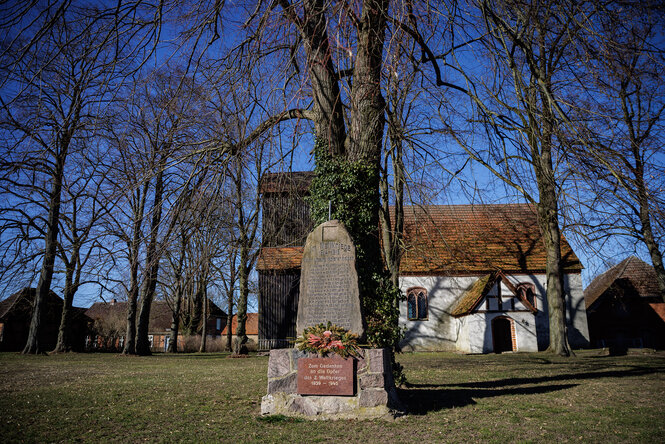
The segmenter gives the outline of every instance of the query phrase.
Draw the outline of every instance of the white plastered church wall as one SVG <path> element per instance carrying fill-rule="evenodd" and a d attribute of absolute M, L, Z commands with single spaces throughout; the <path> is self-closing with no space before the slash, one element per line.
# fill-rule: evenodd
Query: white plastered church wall
<path fill-rule="evenodd" d="M 549 323 L 547 311 L 546 288 L 546 276 L 541 274 L 507 276 L 513 285 L 520 283 L 532 283 L 535 288 L 537 313 L 521 311 L 477 312 L 457 318 L 452 317 L 450 313 L 464 293 L 480 276 L 447 277 L 435 276 L 405 276 L 400 279 L 400 287 L 404 295 L 411 287 L 421 287 L 427 289 L 428 299 L 428 318 L 424 320 L 409 320 L 406 300 L 400 304 L 400 325 L 405 329 L 405 335 L 401 345 L 404 350 L 458 351 L 466 353 L 487 353 L 493 351 L 492 322 L 495 318 L 503 316 L 511 320 L 515 331 L 515 351 L 532 352 L 545 349 L 549 341 Z M 581 278 L 579 274 L 569 274 L 563 279 L 567 295 L 567 319 L 569 326 L 569 339 L 572 347 L 583 347 L 588 345 L 588 331 L 584 306 Z M 507 299 L 510 291 L 503 283 L 501 292 Z M 524 307 L 517 299 L 515 305 L 516 310 Z"/>

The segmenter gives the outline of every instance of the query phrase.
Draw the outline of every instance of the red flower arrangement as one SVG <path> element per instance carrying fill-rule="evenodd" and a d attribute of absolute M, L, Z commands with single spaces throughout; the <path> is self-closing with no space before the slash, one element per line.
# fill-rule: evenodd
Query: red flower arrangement
<path fill-rule="evenodd" d="M 306 328 L 301 336 L 296 341 L 297 348 L 302 351 L 317 353 L 321 356 L 326 356 L 332 352 L 344 357 L 353 356 L 358 356 L 359 352 L 359 348 L 357 344 L 357 335 L 351 333 L 345 329 L 329 322 L 326 324 L 322 324 L 312 327 Z"/>

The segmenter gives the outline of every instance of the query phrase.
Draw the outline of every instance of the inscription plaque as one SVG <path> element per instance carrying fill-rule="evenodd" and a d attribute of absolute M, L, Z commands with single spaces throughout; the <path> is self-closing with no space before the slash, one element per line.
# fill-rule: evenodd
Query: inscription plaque
<path fill-rule="evenodd" d="M 299 335 L 308 327 L 320 324 L 330 322 L 361 336 L 363 332 L 359 298 L 358 281 L 355 265 L 355 248 L 350 236 L 341 222 L 334 220 L 319 225 L 309 234 L 305 245 L 301 267 L 300 292 L 296 328 Z"/>
<path fill-rule="evenodd" d="M 354 395 L 354 373 L 353 369 L 354 363 L 354 359 L 330 358 L 302 358 L 298 360 L 298 368 L 297 393 L 305 395 L 336 395 L 341 396 Z"/>

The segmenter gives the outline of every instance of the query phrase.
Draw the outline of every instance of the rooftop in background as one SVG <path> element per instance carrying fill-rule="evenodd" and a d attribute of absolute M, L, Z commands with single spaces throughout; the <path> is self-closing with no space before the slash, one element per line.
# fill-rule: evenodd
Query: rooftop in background
<path fill-rule="evenodd" d="M 457 274 L 487 272 L 498 270 L 508 273 L 529 273 L 545 271 L 547 257 L 534 205 L 527 204 L 497 204 L 493 205 L 438 205 L 405 207 L 405 221 L 404 226 L 406 250 L 402 260 L 401 270 L 403 274 L 438 274 L 453 273 Z M 565 272 L 580 272 L 583 266 L 562 235 L 561 246 L 562 265 Z"/>
<path fill-rule="evenodd" d="M 268 247 L 262 248 L 257 263 L 257 270 L 263 271 L 266 270 L 292 270 L 300 268 L 304 249 L 301 245 L 296 247 Z"/>
<path fill-rule="evenodd" d="M 307 191 L 315 174 L 313 171 L 302 171 L 300 172 L 287 172 L 265 173 L 261 179 L 260 186 L 260 193 L 282 193 L 295 192 L 302 193 Z"/>
<path fill-rule="evenodd" d="M 657 278 L 654 268 L 648 264 L 634 256 L 630 256 L 621 262 L 595 278 L 584 291 L 585 302 L 587 308 L 591 306 L 613 283 L 620 279 L 626 279 L 630 281 L 632 285 L 642 298 L 661 298 L 662 296 L 658 287 Z"/>
<path fill-rule="evenodd" d="M 169 304 L 166 301 L 156 300 L 152 302 L 150 313 L 149 326 L 149 332 L 162 332 L 171 328 L 173 312 Z M 100 319 L 108 319 L 113 316 L 124 321 L 127 315 L 127 302 L 117 302 L 113 300 L 109 302 L 96 302 L 84 313 L 93 320 Z M 217 317 L 226 318 L 226 313 L 210 301 L 208 319 L 213 319 Z M 138 306 L 137 308 L 137 316 L 138 314 Z"/>
<path fill-rule="evenodd" d="M 27 313 L 31 315 L 36 292 L 35 288 L 26 287 L 4 299 L 5 300 L 0 301 L 0 319 L 2 319 L 13 310 L 18 310 Z M 49 290 L 48 298 L 51 303 L 62 305 L 64 301 L 53 290 Z M 74 313 L 82 314 L 87 310 L 84 308 L 76 307 L 72 307 Z"/>
<path fill-rule="evenodd" d="M 527 204 L 506 204 L 502 205 L 479 205 L 413 206 L 405 207 L 405 240 L 406 250 L 401 262 L 401 273 L 405 275 L 444 274 L 476 274 L 500 270 L 506 273 L 525 273 L 544 272 L 546 267 L 546 253 L 540 229 L 537 222 L 535 208 Z M 262 270 L 286 270 L 299 268 L 302 255 L 302 247 L 262 248 L 257 269 Z M 564 237 L 562 237 L 562 249 L 563 269 L 568 272 L 579 272 L 584 268 Z"/>

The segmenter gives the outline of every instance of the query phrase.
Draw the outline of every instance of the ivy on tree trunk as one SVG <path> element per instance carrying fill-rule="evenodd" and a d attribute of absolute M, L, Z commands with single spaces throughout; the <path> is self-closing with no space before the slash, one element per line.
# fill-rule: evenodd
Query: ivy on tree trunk
<path fill-rule="evenodd" d="M 313 219 L 317 225 L 327 220 L 330 205 L 332 218 L 339 220 L 345 225 L 356 246 L 356 267 L 358 274 L 361 308 L 366 329 L 366 340 L 371 346 L 395 348 L 401 338 L 398 324 L 399 312 L 395 302 L 399 297 L 399 290 L 392 282 L 390 274 L 384 268 L 378 239 L 379 233 L 378 203 L 379 171 L 372 165 L 362 160 L 352 161 L 332 154 L 325 143 L 318 140 L 315 147 L 316 165 L 316 175 L 310 187 L 310 195 L 307 199 L 311 209 Z"/>

